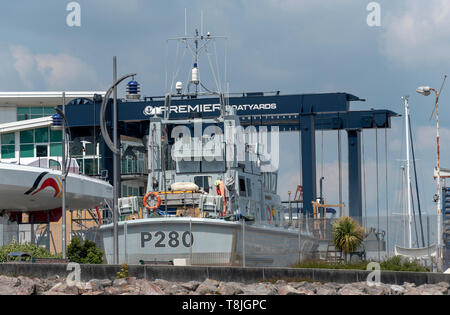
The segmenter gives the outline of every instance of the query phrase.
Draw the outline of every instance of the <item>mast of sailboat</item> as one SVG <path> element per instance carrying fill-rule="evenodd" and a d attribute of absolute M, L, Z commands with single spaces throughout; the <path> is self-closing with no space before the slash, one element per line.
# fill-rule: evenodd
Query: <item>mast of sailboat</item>
<path fill-rule="evenodd" d="M 410 162 L 409 141 L 410 137 L 409 132 L 409 110 L 408 95 L 401 98 L 404 100 L 405 116 L 405 121 L 406 143 L 406 172 L 407 184 L 406 182 L 407 188 L 407 199 L 408 221 L 408 240 L 409 248 L 412 248 L 412 222 L 411 191 L 411 185 L 410 166 Z"/>

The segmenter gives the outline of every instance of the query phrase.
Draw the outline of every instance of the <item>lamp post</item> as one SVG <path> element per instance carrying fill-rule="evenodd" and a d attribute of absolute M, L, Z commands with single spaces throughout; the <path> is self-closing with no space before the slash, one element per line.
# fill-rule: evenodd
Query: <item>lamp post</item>
<path fill-rule="evenodd" d="M 438 106 L 440 94 L 441 92 L 447 76 L 445 75 L 440 91 L 437 90 L 428 86 L 424 86 L 417 88 L 416 92 L 425 96 L 430 95 L 432 90 L 436 96 L 435 100 L 436 122 L 436 126 L 437 160 L 437 196 L 436 200 L 437 208 L 437 244 L 438 250 L 437 255 L 438 271 L 442 271 L 443 264 L 442 257 L 442 227 L 441 218 L 442 214 L 441 197 L 441 190 L 440 159 L 440 144 L 439 123 Z"/>
<path fill-rule="evenodd" d="M 129 77 L 137 75 L 134 73 L 122 76 L 121 78 L 117 79 L 116 63 L 116 58 L 114 55 L 113 60 L 113 83 L 107 91 L 103 100 L 100 110 L 100 126 L 102 135 L 107 146 L 112 151 L 114 156 L 113 163 L 114 182 L 113 187 L 114 187 L 113 194 L 113 258 L 114 264 L 119 264 L 118 232 L 118 214 L 119 183 L 120 169 L 119 171 L 120 164 L 120 140 L 117 136 L 118 121 L 117 110 L 117 86 L 124 80 Z M 105 113 L 109 98 L 113 92 L 113 141 L 110 137 L 106 126 Z"/>
<path fill-rule="evenodd" d="M 62 131 L 62 154 L 61 169 L 62 191 L 62 214 L 61 237 L 61 244 L 62 258 L 66 260 L 66 180 L 68 173 L 66 159 L 66 140 L 65 131 L 67 122 L 65 115 L 65 92 L 62 92 L 62 110 L 56 107 L 55 109 L 60 117 L 62 118 L 60 122 L 55 122 L 55 115 L 54 118 L 54 124 L 53 122 L 54 127 L 61 127 Z"/>

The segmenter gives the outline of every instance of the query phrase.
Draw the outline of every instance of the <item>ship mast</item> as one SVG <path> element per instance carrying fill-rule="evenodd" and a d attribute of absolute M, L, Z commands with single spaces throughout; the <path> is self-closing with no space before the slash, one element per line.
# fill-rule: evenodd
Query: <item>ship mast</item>
<path fill-rule="evenodd" d="M 408 242 L 409 248 L 412 248 L 412 218 L 411 195 L 412 197 L 411 191 L 411 187 L 410 164 L 410 150 L 409 146 L 410 142 L 409 125 L 409 109 L 408 96 L 402 97 L 404 101 L 405 117 L 405 121 L 406 143 L 406 174 L 407 182 L 406 180 L 407 190 L 407 199 L 408 221 Z"/>

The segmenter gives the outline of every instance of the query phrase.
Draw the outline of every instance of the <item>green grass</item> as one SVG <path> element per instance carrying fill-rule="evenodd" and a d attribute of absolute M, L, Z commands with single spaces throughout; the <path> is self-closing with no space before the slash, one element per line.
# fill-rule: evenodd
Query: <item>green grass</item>
<path fill-rule="evenodd" d="M 329 263 L 322 261 L 309 260 L 307 261 L 300 262 L 290 267 L 294 268 L 317 269 L 334 269 L 357 270 L 366 270 L 367 266 L 369 262 L 349 263 Z M 395 256 L 380 263 L 381 270 L 390 271 L 398 271 L 421 272 L 429 272 L 429 269 L 424 267 L 415 261 L 411 262 L 404 260 L 397 256 Z"/>

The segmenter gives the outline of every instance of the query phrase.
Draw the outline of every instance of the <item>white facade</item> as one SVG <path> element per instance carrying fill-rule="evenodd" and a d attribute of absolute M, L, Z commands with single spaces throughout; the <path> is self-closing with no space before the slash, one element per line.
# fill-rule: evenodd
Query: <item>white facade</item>
<path fill-rule="evenodd" d="M 14 139 L 13 144 L 7 144 L 14 149 L 14 153 L 10 153 L 7 158 L 2 158 L 2 152 L 0 152 L 0 162 L 23 164 L 27 164 L 31 157 L 21 158 L 21 145 L 32 147 L 33 157 L 37 155 L 36 150 L 47 145 L 48 157 L 51 157 L 51 141 L 49 133 L 47 143 L 38 143 L 35 141 L 25 144 L 21 143 L 21 132 L 26 131 L 40 130 L 48 128 L 52 125 L 52 113 L 55 107 L 62 105 L 62 92 L 0 92 L 0 148 L 7 143 L 2 143 L 2 135 L 9 135 L 10 140 Z M 11 243 L 14 240 L 22 242 L 31 242 L 30 225 L 20 226 L 16 223 L 9 222 L 8 217 L 5 215 L 0 217 L 0 246 Z M 65 92 L 65 100 L 66 104 L 75 99 L 80 98 L 85 98 L 92 99 L 96 93 L 104 97 L 106 93 L 102 91 L 82 92 L 70 92 Z"/>

